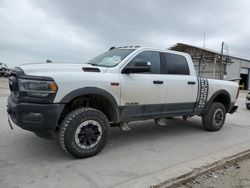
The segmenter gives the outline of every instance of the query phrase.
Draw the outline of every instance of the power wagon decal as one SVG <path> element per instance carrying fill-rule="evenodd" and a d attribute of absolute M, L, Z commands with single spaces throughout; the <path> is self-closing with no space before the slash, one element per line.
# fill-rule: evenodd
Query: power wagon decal
<path fill-rule="evenodd" d="M 209 88 L 208 79 L 206 78 L 200 78 L 198 82 L 199 82 L 199 89 L 198 98 L 196 106 L 196 109 L 203 109 L 205 107 L 207 100 L 208 96 L 208 92 Z"/>

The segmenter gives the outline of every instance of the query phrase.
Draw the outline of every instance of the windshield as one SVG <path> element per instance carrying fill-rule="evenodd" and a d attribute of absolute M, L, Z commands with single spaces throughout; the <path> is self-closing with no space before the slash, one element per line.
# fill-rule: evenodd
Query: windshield
<path fill-rule="evenodd" d="M 109 51 L 108 51 L 98 56 L 87 62 L 87 64 L 90 64 L 95 66 L 112 67 L 116 66 L 118 64 L 133 51 L 135 50 L 133 49 L 114 49 Z"/>

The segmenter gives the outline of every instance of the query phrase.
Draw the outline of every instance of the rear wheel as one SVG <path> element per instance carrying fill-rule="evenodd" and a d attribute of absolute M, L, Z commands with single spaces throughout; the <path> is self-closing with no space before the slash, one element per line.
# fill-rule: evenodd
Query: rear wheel
<path fill-rule="evenodd" d="M 80 108 L 69 113 L 63 121 L 60 128 L 59 135 L 58 139 L 61 146 L 65 152 L 77 158 L 82 158 L 89 157 L 95 155 L 101 151 L 106 144 L 108 138 L 109 132 L 109 122 L 107 117 L 101 111 L 91 108 Z"/>
<path fill-rule="evenodd" d="M 246 103 L 246 108 L 250 110 L 250 103 L 248 103 L 247 105 Z"/>
<path fill-rule="evenodd" d="M 226 115 L 226 111 L 225 107 L 222 103 L 218 102 L 213 102 L 210 106 L 207 113 L 203 114 L 202 116 L 202 120 L 204 128 L 209 131 L 216 131 L 220 130 L 223 126 L 225 121 Z"/>

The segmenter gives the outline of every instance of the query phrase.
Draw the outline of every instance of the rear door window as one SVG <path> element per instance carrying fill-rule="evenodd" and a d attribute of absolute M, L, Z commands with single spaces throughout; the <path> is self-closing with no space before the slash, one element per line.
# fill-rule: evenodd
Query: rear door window
<path fill-rule="evenodd" d="M 165 74 L 185 75 L 189 75 L 190 73 L 188 63 L 185 57 L 181 55 L 168 53 L 164 53 L 165 58 L 166 62 L 165 66 L 163 68 L 162 73 Z"/>

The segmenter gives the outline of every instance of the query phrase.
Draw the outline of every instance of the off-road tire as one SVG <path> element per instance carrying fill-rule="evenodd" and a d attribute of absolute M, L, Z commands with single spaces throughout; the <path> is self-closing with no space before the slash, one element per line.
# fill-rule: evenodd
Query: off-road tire
<path fill-rule="evenodd" d="M 210 106 L 207 112 L 202 115 L 202 120 L 203 126 L 206 130 L 211 131 L 219 131 L 223 126 L 225 121 L 226 115 L 226 111 L 225 107 L 222 103 L 218 102 L 213 102 Z M 223 114 L 223 116 L 219 122 L 217 118 L 216 120 L 216 114 L 219 113 L 219 112 Z"/>
<path fill-rule="evenodd" d="M 105 114 L 100 111 L 96 109 L 90 108 L 79 108 L 69 113 L 64 119 L 61 124 L 58 136 L 59 143 L 63 150 L 68 154 L 69 154 L 74 157 L 79 158 L 84 158 L 89 157 L 95 155 L 101 151 L 103 149 L 107 142 L 109 135 L 109 121 Z M 75 135 L 78 127 L 83 123 L 90 120 L 92 120 L 98 122 L 101 128 L 102 132 L 100 139 L 94 147 L 88 149 L 84 149 L 80 147 L 79 146 L 76 142 L 75 139 Z"/>

